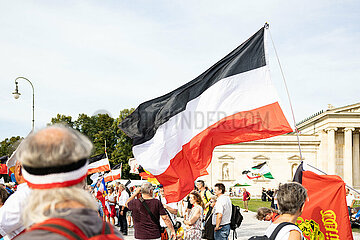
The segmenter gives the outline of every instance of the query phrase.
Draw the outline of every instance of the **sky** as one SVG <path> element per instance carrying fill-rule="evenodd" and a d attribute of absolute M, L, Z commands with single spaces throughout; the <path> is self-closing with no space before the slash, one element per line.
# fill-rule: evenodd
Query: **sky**
<path fill-rule="evenodd" d="M 168 0 L 160 1 L 141 0 L 124 1 L 118 0 L 96 1 L 89 0 L 67 1 L 10 1 L 0 0 L 0 141 L 11 136 L 25 136 L 31 131 L 32 111 L 32 92 L 30 84 L 23 80 L 19 80 L 20 99 L 15 100 L 12 95 L 15 89 L 14 79 L 20 76 L 28 78 L 35 87 L 35 130 L 44 127 L 57 113 L 71 115 L 75 120 L 80 113 L 91 115 L 101 112 L 108 112 L 113 117 L 118 117 L 120 111 L 125 108 L 137 107 L 140 103 L 165 94 L 195 78 L 251 36 L 267 22 L 285 75 L 297 122 L 323 109 L 329 104 L 339 107 L 360 102 L 359 90 L 360 62 L 360 32 L 358 23 L 360 19 L 360 1 L 287 1 L 237 1 L 233 0 L 215 1 Z M 271 75 L 286 111 L 290 110 L 274 49 L 269 40 L 268 44 Z"/>

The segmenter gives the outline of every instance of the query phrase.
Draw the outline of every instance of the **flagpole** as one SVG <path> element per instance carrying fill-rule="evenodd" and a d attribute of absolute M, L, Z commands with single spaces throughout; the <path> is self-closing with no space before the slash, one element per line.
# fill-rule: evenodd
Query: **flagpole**
<path fill-rule="evenodd" d="M 315 169 L 325 175 L 329 175 L 327 173 L 311 165 L 307 163 L 306 162 L 307 165 Z M 347 184 L 344 182 L 346 187 L 352 190 L 358 194 L 360 194 L 360 192 Z"/>
<path fill-rule="evenodd" d="M 266 28 L 269 32 L 270 38 L 275 52 L 276 56 L 280 69 L 285 87 L 288 99 L 290 106 L 291 111 L 294 124 L 294 126 L 296 133 L 299 150 L 300 158 L 301 161 L 302 159 L 302 154 L 300 142 L 299 137 L 299 132 L 296 125 L 296 122 L 293 108 L 289 92 L 285 78 L 285 76 L 280 62 L 276 48 L 274 42 L 272 38 L 271 32 L 269 28 L 269 24 L 267 23 L 265 23 L 265 30 Z"/>
<path fill-rule="evenodd" d="M 114 181 L 114 178 L 112 174 L 111 166 L 109 164 L 110 174 L 112 178 L 112 181 Z M 105 142 L 105 153 L 107 160 L 108 158 L 107 151 L 106 150 L 107 148 L 106 143 L 106 139 Z"/>

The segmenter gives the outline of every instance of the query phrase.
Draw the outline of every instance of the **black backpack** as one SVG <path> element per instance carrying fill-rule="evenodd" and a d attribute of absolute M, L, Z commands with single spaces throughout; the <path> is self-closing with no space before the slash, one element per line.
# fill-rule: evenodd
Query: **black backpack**
<path fill-rule="evenodd" d="M 231 230 L 235 230 L 236 228 L 240 227 L 241 224 L 243 220 L 243 217 L 240 211 L 240 207 L 232 204 L 232 211 L 230 223 L 230 228 Z"/>
<path fill-rule="evenodd" d="M 277 235 L 283 227 L 287 226 L 288 225 L 293 225 L 297 226 L 295 224 L 288 222 L 283 222 L 279 224 L 274 230 L 270 237 L 265 236 L 267 235 L 258 236 L 254 236 L 248 239 L 251 240 L 275 240 L 275 239 Z"/>
<path fill-rule="evenodd" d="M 232 211 L 230 223 L 230 229 L 234 231 L 233 234 L 233 240 L 234 238 L 238 239 L 237 238 L 236 228 L 240 227 L 241 224 L 243 220 L 243 217 L 240 211 L 240 207 L 232 204 Z"/>

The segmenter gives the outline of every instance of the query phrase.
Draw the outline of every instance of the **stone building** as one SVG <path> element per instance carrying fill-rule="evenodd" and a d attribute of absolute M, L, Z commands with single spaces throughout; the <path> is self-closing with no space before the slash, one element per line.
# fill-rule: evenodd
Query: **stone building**
<path fill-rule="evenodd" d="M 278 184 L 291 181 L 296 170 L 301 161 L 300 156 L 297 138 L 296 134 L 292 133 L 280 136 L 251 142 L 221 146 L 214 149 L 212 162 L 208 168 L 209 175 L 202 177 L 211 187 L 218 182 L 224 183 L 228 188 L 239 182 L 242 183 L 246 182 L 252 185 L 246 188 L 255 195 L 259 195 L 262 187 L 269 188 L 275 188 Z M 340 176 L 348 184 L 360 190 L 360 161 L 359 156 L 360 102 L 356 104 L 335 108 L 331 104 L 326 111 L 321 111 L 298 123 L 297 126 L 301 134 L 299 136 L 302 155 L 303 160 L 329 174 L 335 174 Z M 261 177 L 256 180 L 249 180 L 241 172 L 265 161 L 267 162 L 275 179 L 272 180 Z"/>

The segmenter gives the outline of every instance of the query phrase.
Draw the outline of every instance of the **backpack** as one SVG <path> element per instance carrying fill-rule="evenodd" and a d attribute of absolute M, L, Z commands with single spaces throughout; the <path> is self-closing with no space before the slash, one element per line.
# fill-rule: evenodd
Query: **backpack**
<path fill-rule="evenodd" d="M 234 238 L 238 239 L 237 238 L 236 228 L 240 227 L 241 224 L 243 220 L 243 217 L 240 211 L 240 207 L 232 204 L 232 212 L 230 222 L 230 229 L 234 231 L 233 234 L 233 240 Z"/>
<path fill-rule="evenodd" d="M 254 236 L 248 239 L 251 240 L 275 240 L 275 239 L 277 235 L 283 227 L 287 226 L 288 225 L 295 225 L 295 224 L 288 222 L 283 222 L 281 223 L 275 228 L 270 237 L 265 236 L 267 235 L 258 236 Z"/>
<path fill-rule="evenodd" d="M 243 220 L 243 217 L 240 211 L 240 207 L 232 204 L 232 211 L 230 223 L 230 228 L 231 230 L 235 230 L 236 228 L 240 227 L 241 224 Z"/>
<path fill-rule="evenodd" d="M 29 231 L 38 230 L 43 230 L 61 235 L 71 240 L 109 240 L 121 240 L 123 239 L 116 235 L 115 236 L 114 229 L 109 223 L 103 222 L 103 226 L 101 234 L 93 236 L 89 238 L 84 234 L 82 230 L 73 223 L 72 222 L 62 218 L 52 218 L 40 223 L 35 225 L 29 229 Z"/>

